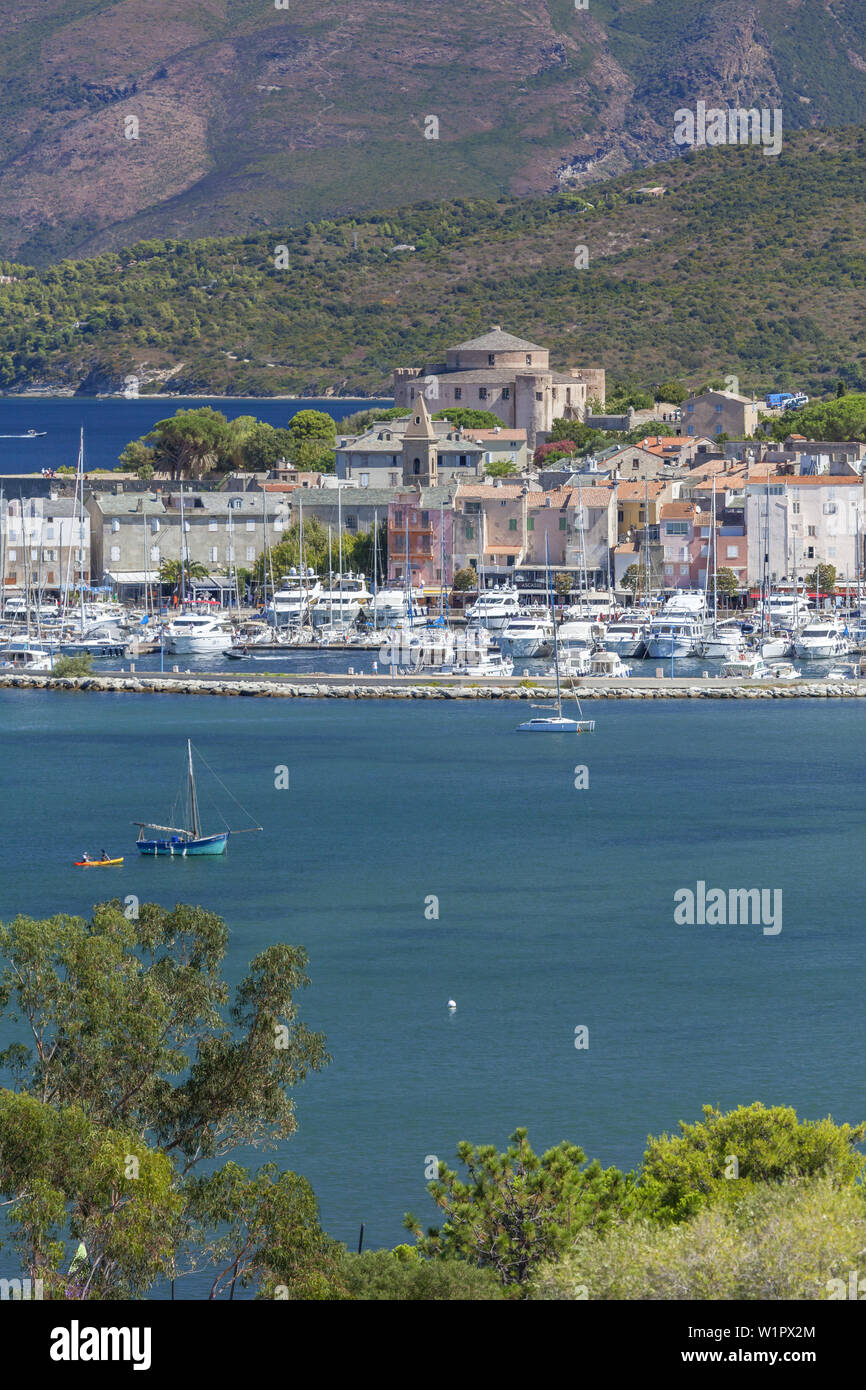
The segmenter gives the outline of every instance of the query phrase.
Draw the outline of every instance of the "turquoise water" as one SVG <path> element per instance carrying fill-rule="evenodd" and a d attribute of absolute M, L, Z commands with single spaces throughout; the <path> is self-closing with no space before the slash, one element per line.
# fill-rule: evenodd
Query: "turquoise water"
<path fill-rule="evenodd" d="M 452 1159 L 460 1139 L 501 1143 L 521 1123 L 537 1148 L 569 1138 L 606 1163 L 633 1166 L 648 1135 L 699 1117 L 701 1104 L 791 1103 L 806 1117 L 864 1118 L 864 936 L 861 875 L 864 821 L 861 701 L 594 703 L 595 736 L 517 736 L 521 710 L 499 703 L 283 701 L 2 692 L 0 698 L 3 833 L 0 837 L 0 917 L 87 911 L 99 895 L 200 903 L 223 914 L 231 929 L 227 976 L 236 983 L 255 953 L 277 939 L 306 946 L 313 986 L 299 1000 L 303 1019 L 326 1033 L 333 1063 L 297 1091 L 299 1131 L 275 1156 L 312 1180 L 328 1231 L 352 1245 L 363 1220 L 370 1247 L 397 1242 L 404 1210 L 435 1219 L 423 1185 L 426 1155 Z M 136 856 L 132 820 L 165 814 L 181 774 L 187 735 L 266 830 L 234 839 L 225 859 L 170 861 Z M 700 879 L 710 886 L 783 889 L 783 930 L 773 938 L 756 926 L 675 926 L 673 892 Z M 72 859 L 104 848 L 128 858 L 103 878 L 71 868 Z M 275 790 L 274 768 L 290 768 L 290 790 Z M 589 768 L 589 789 L 575 790 L 573 768 Z M 589 1051 L 575 1050 L 574 1031 L 589 1026 Z M 424 919 L 427 896 L 439 897 L 439 920 Z M 206 785 L 202 785 L 204 825 L 213 828 Z"/>

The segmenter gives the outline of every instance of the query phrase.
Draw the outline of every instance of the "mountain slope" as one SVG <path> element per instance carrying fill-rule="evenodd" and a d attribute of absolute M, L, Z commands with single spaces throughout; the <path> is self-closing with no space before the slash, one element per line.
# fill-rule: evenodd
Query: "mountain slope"
<path fill-rule="evenodd" d="M 787 129 L 861 122 L 866 112 L 866 9 L 861 0 L 591 0 L 588 10 L 576 11 L 571 0 L 441 0 L 433 7 L 388 0 L 292 0 L 284 10 L 270 0 L 0 0 L 0 253 L 35 263 L 122 245 L 140 237 L 229 234 L 428 198 L 532 194 L 608 176 L 673 156 L 673 111 L 700 98 L 725 104 L 781 105 Z M 430 114 L 439 118 L 439 140 L 424 138 Z"/>
<path fill-rule="evenodd" d="M 228 239 L 145 241 L 124 251 L 36 270 L 6 263 L 2 268 L 13 282 L 0 285 L 0 388 L 42 385 L 122 390 L 125 375 L 135 375 L 147 389 L 238 394 L 388 392 L 392 368 L 439 360 L 444 346 L 472 337 L 493 322 L 551 347 L 553 364 L 603 364 L 612 377 L 648 383 L 678 376 L 691 385 L 732 371 L 748 389 L 802 385 L 813 395 L 843 377 L 853 386 L 866 387 L 866 350 L 860 330 L 866 273 L 863 227 L 866 134 L 856 130 L 804 133 L 790 139 L 780 158 L 766 158 L 760 150 L 721 149 L 698 151 L 655 170 L 665 196 L 643 194 L 640 174 L 630 173 L 588 193 L 493 201 L 464 199 Z M 578 247 L 588 248 L 589 268 L 575 269 Z"/>

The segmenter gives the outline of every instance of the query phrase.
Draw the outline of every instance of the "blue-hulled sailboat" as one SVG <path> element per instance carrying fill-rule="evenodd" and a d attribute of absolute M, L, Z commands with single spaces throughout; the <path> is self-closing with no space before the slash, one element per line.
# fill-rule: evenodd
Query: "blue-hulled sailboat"
<path fill-rule="evenodd" d="M 136 845 L 141 854 L 187 857 L 191 856 L 218 855 L 225 853 L 231 832 L 227 829 L 211 835 L 202 835 L 196 789 L 191 742 L 188 739 L 188 802 L 190 827 L 180 827 L 137 822 L 132 822 L 140 827 Z M 168 834 L 168 838 L 147 838 L 145 830 L 157 830 Z M 252 829 L 261 830 L 259 825 Z"/>

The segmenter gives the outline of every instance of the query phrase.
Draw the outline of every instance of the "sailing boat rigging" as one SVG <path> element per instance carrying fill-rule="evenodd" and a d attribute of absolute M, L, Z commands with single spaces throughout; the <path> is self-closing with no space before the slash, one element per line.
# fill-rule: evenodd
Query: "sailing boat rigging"
<path fill-rule="evenodd" d="M 554 664 L 556 684 L 556 716 L 535 717 L 517 726 L 517 731 L 538 732 L 572 732 L 577 733 L 594 732 L 595 720 L 573 719 L 563 716 L 559 660 L 559 639 L 551 580 L 549 550 L 549 536 L 546 532 L 545 541 L 547 580 L 554 631 Z M 575 695 L 578 711 L 582 717 L 582 712 L 579 701 Z M 534 708 L 546 708 L 537 704 Z"/>
<path fill-rule="evenodd" d="M 262 826 L 253 826 L 233 832 L 229 829 L 209 835 L 203 835 L 199 810 L 191 741 L 187 739 L 188 753 L 187 788 L 188 792 L 188 818 L 191 824 L 179 827 L 146 822 L 132 822 L 140 828 L 136 844 L 140 853 L 158 856 L 188 856 L 217 855 L 225 853 L 230 834 L 245 833 L 262 830 Z M 145 830 L 156 830 L 169 834 L 169 839 L 151 839 L 144 834 Z M 238 800 L 228 793 L 238 806 Z"/>

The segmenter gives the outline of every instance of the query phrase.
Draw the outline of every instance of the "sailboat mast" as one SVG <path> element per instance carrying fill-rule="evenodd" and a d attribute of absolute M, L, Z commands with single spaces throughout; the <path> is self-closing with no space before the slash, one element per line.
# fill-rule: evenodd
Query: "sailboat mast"
<path fill-rule="evenodd" d="M 197 840 L 200 835 L 199 817 L 196 792 L 191 746 L 191 741 L 188 739 L 188 765 L 189 789 L 193 836 Z"/>
<path fill-rule="evenodd" d="M 561 718 L 562 708 L 558 651 L 559 642 L 553 589 L 551 577 L 549 550 L 549 532 L 545 530 L 545 541 L 547 580 L 549 598 L 553 622 L 554 636 L 554 662 L 556 685 L 556 697 L 557 713 Z"/>
<path fill-rule="evenodd" d="M 186 600 L 185 565 L 186 543 L 183 486 L 181 482 L 180 487 L 180 587 L 181 609 L 185 612 Z"/>
<path fill-rule="evenodd" d="M 712 530 L 712 553 L 713 575 L 713 634 L 717 632 L 718 615 L 717 592 L 717 539 L 715 475 L 713 475 L 712 506 L 711 520 Z"/>
<path fill-rule="evenodd" d="M 83 637 L 85 625 L 85 616 L 83 576 L 84 534 L 84 520 L 83 516 L 84 502 L 84 430 L 82 425 L 80 431 L 79 465 L 80 485 L 78 489 L 78 504 L 79 510 L 78 523 L 79 540 L 78 553 L 79 562 L 80 626 L 80 632 Z"/>

